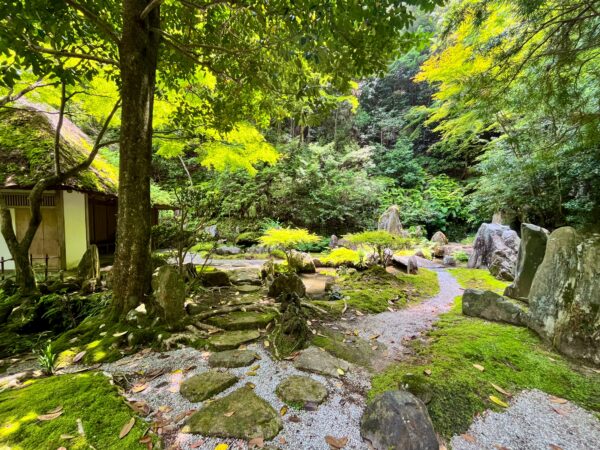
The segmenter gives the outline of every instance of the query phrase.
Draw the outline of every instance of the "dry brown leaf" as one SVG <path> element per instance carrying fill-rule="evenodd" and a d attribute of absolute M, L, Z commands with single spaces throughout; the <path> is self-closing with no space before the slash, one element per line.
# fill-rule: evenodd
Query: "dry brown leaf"
<path fill-rule="evenodd" d="M 40 415 L 37 418 L 38 420 L 43 421 L 48 421 L 53 420 L 59 417 L 63 413 L 62 408 L 61 410 L 51 413 Z"/>
<path fill-rule="evenodd" d="M 380 335 L 381 334 L 377 334 L 370 336 L 370 338 L 368 339 L 373 340 L 377 339 Z"/>
<path fill-rule="evenodd" d="M 396 311 L 392 308 L 390 307 L 386 308 L 391 312 L 395 312 Z"/>
<path fill-rule="evenodd" d="M 62 446 L 57 449 L 58 450 L 67 450 L 66 447 Z"/>
<path fill-rule="evenodd" d="M 192 449 L 198 448 L 204 445 L 204 440 L 200 440 L 190 444 L 189 447 Z"/>
<path fill-rule="evenodd" d="M 430 369 L 426 369 L 423 371 L 426 376 L 431 376 L 432 374 L 432 370 Z"/>
<path fill-rule="evenodd" d="M 439 449 L 437 450 L 447 450 L 447 448 L 444 444 L 440 444 L 439 447 Z"/>
<path fill-rule="evenodd" d="M 325 440 L 333 450 L 336 450 L 344 448 L 348 442 L 348 437 L 336 438 L 330 435 L 325 436 Z"/>
<path fill-rule="evenodd" d="M 568 411 L 564 410 L 564 409 L 557 407 L 552 407 L 552 408 L 557 414 L 565 416 L 568 415 Z"/>
<path fill-rule="evenodd" d="M 226 417 L 232 417 L 235 413 L 235 411 L 230 411 L 223 414 Z"/>
<path fill-rule="evenodd" d="M 258 437 L 251 439 L 248 443 L 249 448 L 255 447 L 259 448 L 263 448 L 264 446 L 264 438 L 262 437 Z"/>
<path fill-rule="evenodd" d="M 73 439 L 76 437 L 73 435 L 65 434 L 61 434 L 60 437 L 60 439 L 68 440 Z"/>
<path fill-rule="evenodd" d="M 279 443 L 283 445 L 287 443 L 286 439 L 284 437 L 280 437 L 279 439 Z"/>
<path fill-rule="evenodd" d="M 166 413 L 171 412 L 173 408 L 167 405 L 163 405 L 158 408 L 158 410 L 162 413 Z"/>
<path fill-rule="evenodd" d="M 559 446 L 554 444 L 550 444 L 549 447 L 552 450 L 563 450 L 562 447 Z"/>
<path fill-rule="evenodd" d="M 71 362 L 76 363 L 78 362 L 85 356 L 86 352 L 85 350 L 76 354 Z"/>
<path fill-rule="evenodd" d="M 132 389 L 130 390 L 134 393 L 138 393 L 143 391 L 147 389 L 148 388 L 148 384 L 146 383 L 142 383 L 144 384 L 137 384 L 133 385 Z"/>
<path fill-rule="evenodd" d="M 491 383 L 492 387 L 497 391 L 503 394 L 508 397 L 512 397 L 512 394 L 499 386 L 493 383 Z"/>
<path fill-rule="evenodd" d="M 476 441 L 475 437 L 469 434 L 465 434 L 467 433 L 461 435 L 461 437 L 466 441 L 471 443 L 475 443 Z"/>
<path fill-rule="evenodd" d="M 119 439 L 123 439 L 131 430 L 135 424 L 135 418 L 132 418 L 124 425 L 119 434 Z"/>
<path fill-rule="evenodd" d="M 502 446 L 498 444 L 495 444 L 494 447 L 498 450 L 510 450 L 506 447 Z"/>
<path fill-rule="evenodd" d="M 179 384 L 173 384 L 175 385 L 171 385 L 168 389 L 169 392 L 174 393 L 178 393 L 180 389 L 180 388 Z"/>
<path fill-rule="evenodd" d="M 481 365 L 477 364 L 473 364 L 473 367 L 482 372 L 486 369 Z"/>
<path fill-rule="evenodd" d="M 256 376 L 257 374 L 257 372 L 255 371 L 249 371 L 244 374 L 247 376 Z"/>
<path fill-rule="evenodd" d="M 553 403 L 559 404 L 563 404 L 567 403 L 567 400 L 559 397 L 554 396 L 550 396 L 550 401 Z"/>
<path fill-rule="evenodd" d="M 280 415 L 283 416 L 287 413 L 288 409 L 288 407 L 287 406 L 283 406 L 280 410 Z"/>
<path fill-rule="evenodd" d="M 57 406 L 59 407 L 53 408 L 53 409 L 48 411 L 46 414 L 54 414 L 59 412 L 63 410 L 63 406 Z"/>

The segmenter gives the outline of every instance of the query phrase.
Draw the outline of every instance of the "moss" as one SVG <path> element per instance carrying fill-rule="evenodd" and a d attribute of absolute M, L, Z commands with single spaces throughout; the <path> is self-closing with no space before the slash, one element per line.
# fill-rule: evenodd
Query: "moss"
<path fill-rule="evenodd" d="M 377 343 L 377 349 L 372 349 L 372 343 L 359 337 L 354 337 L 349 338 L 343 334 L 330 329 L 320 328 L 318 334 L 313 336 L 312 343 L 316 346 L 324 349 L 333 355 L 348 362 L 370 369 L 372 368 L 372 362 L 382 354 L 385 348 L 382 343 Z"/>
<path fill-rule="evenodd" d="M 466 289 L 476 289 L 489 290 L 503 295 L 504 290 L 510 283 L 498 280 L 491 275 L 487 269 L 452 268 L 448 270 L 457 280 L 462 287 Z"/>
<path fill-rule="evenodd" d="M 120 440 L 118 436 L 121 429 L 132 418 L 132 412 L 105 376 L 99 373 L 86 374 L 57 376 L 33 381 L 23 388 L 16 390 L 8 390 L 0 393 L 0 447 L 6 446 L 14 450 L 54 449 L 63 446 L 73 450 L 93 448 L 112 449 L 140 449 L 139 440 L 147 427 L 139 418 L 134 427 L 127 436 Z M 38 421 L 37 416 L 48 412 L 62 405 L 63 413 L 58 418 L 47 421 Z M 79 436 L 77 429 L 77 419 L 81 419 L 86 437 Z M 61 439 L 61 435 L 75 436 L 71 439 Z"/>
<path fill-rule="evenodd" d="M 236 311 L 220 316 L 214 316 L 206 320 L 207 323 L 217 327 L 229 330 L 238 330 L 264 328 L 277 317 L 277 313 L 273 311 L 257 312 Z"/>
<path fill-rule="evenodd" d="M 497 409 L 489 400 L 490 394 L 506 399 L 492 387 L 492 383 L 514 393 L 520 390 L 535 388 L 573 401 L 593 411 L 600 411 L 600 376 L 596 374 L 586 374 L 546 347 L 533 332 L 523 328 L 466 317 L 461 314 L 461 299 L 457 298 L 453 311 L 441 316 L 436 329 L 429 333 L 431 339 L 429 344 L 414 343 L 416 354 L 414 359 L 390 367 L 384 372 L 373 377 L 370 397 L 391 389 L 396 389 L 403 376 L 409 373 L 422 373 L 427 369 L 431 370 L 431 376 L 427 378 L 432 388 L 432 399 L 428 406 L 435 428 L 439 433 L 448 438 L 467 429 L 475 415 L 488 408 Z M 478 364 L 486 368 L 482 373 L 472 365 Z"/>

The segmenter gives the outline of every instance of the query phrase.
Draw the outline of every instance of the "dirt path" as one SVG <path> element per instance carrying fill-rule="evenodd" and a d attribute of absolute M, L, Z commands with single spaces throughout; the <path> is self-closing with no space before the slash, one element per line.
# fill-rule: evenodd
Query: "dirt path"
<path fill-rule="evenodd" d="M 453 276 L 445 270 L 433 270 L 437 272 L 440 289 L 439 294 L 414 306 L 392 312 L 386 312 L 375 315 L 356 316 L 351 320 L 337 322 L 339 326 L 347 330 L 358 331 L 359 336 L 369 340 L 378 335 L 376 340 L 388 347 L 383 357 L 374 362 L 374 370 L 379 371 L 396 361 L 402 359 L 404 354 L 408 351 L 405 342 L 416 338 L 422 333 L 431 329 L 440 314 L 448 311 L 451 307 L 455 297 L 462 295 L 463 290 Z"/>

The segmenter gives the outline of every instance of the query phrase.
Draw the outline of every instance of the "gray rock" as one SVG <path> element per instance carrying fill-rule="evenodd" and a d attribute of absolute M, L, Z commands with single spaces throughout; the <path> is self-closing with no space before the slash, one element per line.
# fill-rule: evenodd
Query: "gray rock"
<path fill-rule="evenodd" d="M 335 377 L 340 377 L 341 375 L 338 369 L 342 369 L 343 373 L 350 369 L 350 364 L 343 360 L 336 358 L 325 351 L 313 346 L 312 346 L 301 352 L 294 362 L 294 366 L 298 369 L 323 375 Z"/>
<path fill-rule="evenodd" d="M 260 333 L 255 330 L 240 330 L 238 331 L 230 331 L 211 336 L 208 340 L 210 345 L 216 350 L 229 350 L 237 348 L 241 345 L 255 340 L 260 337 Z"/>
<path fill-rule="evenodd" d="M 234 246 L 223 246 L 216 249 L 215 250 L 215 254 L 220 255 L 237 255 L 241 253 L 243 253 L 242 252 L 241 248 Z"/>
<path fill-rule="evenodd" d="M 213 226 L 208 226 L 204 228 L 204 232 L 211 237 L 213 237 L 213 238 L 218 236 L 218 230 L 217 225 L 211 225 Z"/>
<path fill-rule="evenodd" d="M 549 234 L 548 230 L 531 224 L 521 224 L 521 239 L 515 273 L 515 278 L 512 284 L 506 288 L 504 294 L 509 297 L 522 300 L 527 301 L 534 276 L 545 255 L 546 247 Z"/>
<path fill-rule="evenodd" d="M 227 350 L 229 351 L 216 352 L 210 355 L 208 361 L 209 367 L 220 367 L 229 368 L 246 367 L 253 363 L 257 358 L 257 354 L 250 350 Z"/>
<path fill-rule="evenodd" d="M 218 287 L 229 286 L 231 283 L 228 275 L 226 272 L 218 270 L 206 270 L 199 274 L 199 276 L 201 283 L 204 287 Z"/>
<path fill-rule="evenodd" d="M 528 321 L 528 310 L 525 304 L 518 301 L 509 299 L 490 291 L 486 291 L 473 289 L 468 289 L 463 293 L 462 306 L 462 313 L 468 316 L 481 318 L 492 321 L 507 323 L 520 326 L 526 326 Z"/>
<path fill-rule="evenodd" d="M 438 231 L 431 237 L 431 242 L 439 244 L 443 246 L 448 244 L 449 242 L 448 238 L 446 236 L 443 232 L 439 231 Z"/>
<path fill-rule="evenodd" d="M 329 246 L 332 249 L 337 247 L 338 245 L 339 238 L 334 233 L 332 236 L 331 234 Z"/>
<path fill-rule="evenodd" d="M 569 226 L 555 230 L 549 237 L 544 258 L 537 270 L 530 289 L 529 302 L 531 313 L 530 327 L 554 345 L 561 353 L 600 366 L 600 234 L 582 235 Z"/>
<path fill-rule="evenodd" d="M 290 257 L 290 263 L 294 271 L 298 273 L 315 273 L 316 271 L 315 265 L 311 256 L 307 253 L 300 252 L 296 251 L 292 251 Z"/>
<path fill-rule="evenodd" d="M 396 205 L 392 205 L 382 214 L 379 220 L 378 225 L 378 230 L 383 230 L 395 235 L 403 235 L 403 229 L 399 214 L 399 207 Z"/>
<path fill-rule="evenodd" d="M 182 318 L 185 312 L 184 306 L 185 298 L 185 284 L 177 269 L 172 266 L 166 265 L 159 268 L 153 276 L 152 285 L 156 302 L 159 307 L 162 318 L 170 327 L 175 326 Z"/>
<path fill-rule="evenodd" d="M 516 232 L 512 230 L 507 226 L 483 223 L 478 230 L 473 246 L 473 252 L 470 257 L 468 263 L 468 268 L 488 268 L 495 277 L 502 280 L 512 281 L 514 278 L 519 244 L 520 240 Z"/>
<path fill-rule="evenodd" d="M 243 387 L 224 397 L 216 400 L 191 416 L 181 431 L 185 433 L 196 433 L 206 436 L 216 436 L 224 438 L 232 438 L 249 440 L 253 438 L 261 437 L 267 440 L 273 439 L 283 427 L 282 421 L 279 415 L 268 402 L 257 396 L 253 389 L 249 387 Z"/>
<path fill-rule="evenodd" d="M 78 278 L 82 280 L 93 280 L 100 281 L 100 268 L 99 253 L 98 248 L 95 244 L 91 244 L 86 251 L 79 262 L 77 270 Z"/>
<path fill-rule="evenodd" d="M 268 286 L 268 296 L 277 299 L 283 294 L 289 294 L 293 293 L 297 295 L 301 298 L 306 295 L 306 288 L 301 279 L 296 273 L 288 273 L 286 274 L 277 274 Z"/>
<path fill-rule="evenodd" d="M 257 292 L 261 290 L 261 286 L 254 285 L 250 284 L 245 284 L 247 285 L 239 285 L 235 286 L 236 290 L 242 293 L 252 293 Z"/>
<path fill-rule="evenodd" d="M 229 273 L 229 277 L 231 281 L 234 285 L 252 285 L 261 286 L 262 284 L 259 270 L 254 269 L 243 268 L 245 269 L 238 269 L 234 270 Z"/>
<path fill-rule="evenodd" d="M 236 376 L 227 372 L 222 372 L 212 370 L 190 377 L 182 382 L 180 388 L 180 394 L 190 402 L 200 402 L 210 398 L 219 393 L 234 385 L 239 380 Z"/>
<path fill-rule="evenodd" d="M 308 402 L 318 404 L 322 403 L 327 396 L 327 388 L 321 383 L 308 377 L 302 376 L 290 376 L 280 383 L 276 388 L 276 393 L 281 400 L 289 404 L 293 404 L 295 403 L 303 405 Z"/>
<path fill-rule="evenodd" d="M 450 255 L 447 255 L 443 257 L 443 264 L 447 266 L 456 266 L 457 263 L 454 257 Z"/>
<path fill-rule="evenodd" d="M 407 256 L 393 256 L 391 260 L 393 265 L 406 273 L 411 274 L 418 274 L 418 263 L 417 259 L 414 255 L 409 257 Z"/>
<path fill-rule="evenodd" d="M 418 398 L 406 391 L 387 391 L 375 398 L 366 408 L 361 419 L 361 436 L 368 441 L 374 450 L 439 450 L 439 445 L 437 437 L 425 406 Z"/>

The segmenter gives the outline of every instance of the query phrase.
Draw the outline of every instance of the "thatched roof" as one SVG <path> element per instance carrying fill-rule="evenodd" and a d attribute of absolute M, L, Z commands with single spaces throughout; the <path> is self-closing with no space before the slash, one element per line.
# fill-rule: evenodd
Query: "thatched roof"
<path fill-rule="evenodd" d="M 30 188 L 44 175 L 52 173 L 54 169 L 53 154 L 56 125 L 58 121 L 58 112 L 45 105 L 34 104 L 28 101 L 19 101 L 15 109 L 0 109 L 0 188 Z M 87 192 L 94 192 L 116 196 L 118 183 L 118 169 L 99 154 L 88 169 L 67 180 L 60 186 L 53 187 L 59 189 L 72 189 Z M 65 116 L 61 132 L 61 167 L 65 170 L 84 160 L 92 150 L 93 140 Z"/>

